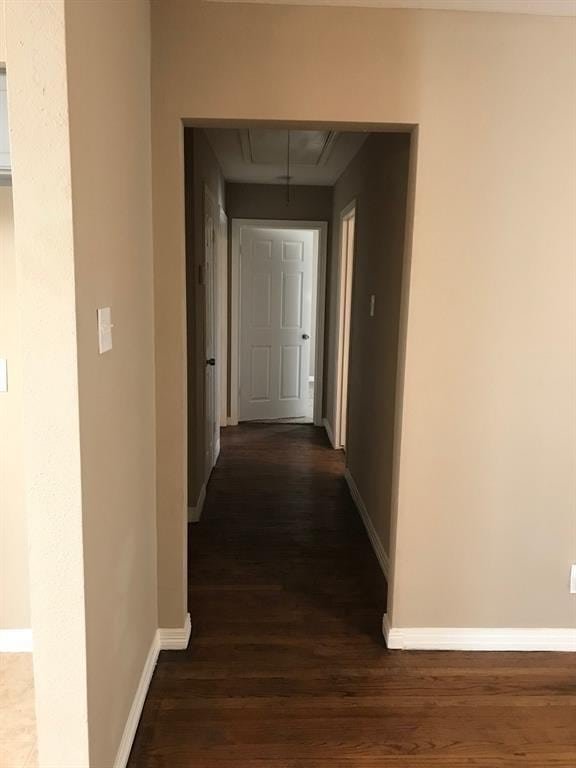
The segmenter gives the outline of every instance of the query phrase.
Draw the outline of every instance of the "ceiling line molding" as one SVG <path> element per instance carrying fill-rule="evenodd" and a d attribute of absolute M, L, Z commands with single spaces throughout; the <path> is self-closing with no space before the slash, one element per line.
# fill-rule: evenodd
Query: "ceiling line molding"
<path fill-rule="evenodd" d="M 285 131 L 273 129 L 258 129 L 257 134 L 253 136 L 253 128 L 237 129 L 238 137 L 244 162 L 253 165 L 283 165 L 286 157 L 286 153 L 290 135 L 296 144 L 292 151 L 292 163 L 296 165 L 323 166 L 327 164 L 338 136 L 337 131 L 324 130 L 286 129 Z M 302 148 L 298 139 L 305 135 L 312 135 L 324 142 L 319 146 L 312 148 L 312 154 L 306 159 L 301 159 Z M 264 137 L 280 137 L 281 142 L 285 142 L 286 149 L 282 146 L 268 147 L 268 154 L 273 153 L 266 159 L 262 159 L 262 151 L 266 152 L 259 143 Z"/>
<path fill-rule="evenodd" d="M 415 10 L 490 13 L 567 17 L 576 17 L 576 0 L 202 0 L 209 3 L 243 4 L 293 5 L 308 6 L 332 6 L 362 8 L 377 8 L 391 10 Z"/>
<path fill-rule="evenodd" d="M 288 134 L 290 133 L 290 175 L 293 185 L 332 186 L 359 150 L 370 133 L 363 131 L 341 131 L 328 129 L 279 127 L 275 128 L 249 126 L 240 128 L 206 128 L 204 133 L 217 159 L 227 181 L 241 183 L 278 184 L 286 182 L 288 155 Z"/>
<path fill-rule="evenodd" d="M 238 129 L 238 137 L 240 142 L 242 154 L 245 163 L 254 163 L 252 152 L 249 129 Z"/>
<path fill-rule="evenodd" d="M 317 165 L 322 166 L 326 164 L 330 156 L 335 143 L 337 139 L 337 133 L 334 131 L 329 131 L 324 145 L 318 160 Z"/>

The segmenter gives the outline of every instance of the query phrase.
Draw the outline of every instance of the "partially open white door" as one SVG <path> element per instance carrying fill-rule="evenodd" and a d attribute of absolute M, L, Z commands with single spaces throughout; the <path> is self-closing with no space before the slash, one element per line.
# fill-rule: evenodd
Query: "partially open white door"
<path fill-rule="evenodd" d="M 218 397 L 218 422 L 221 427 L 227 426 L 228 408 L 228 220 L 224 210 L 219 208 L 219 225 L 216 239 L 217 283 L 216 287 L 217 305 L 217 345 L 216 366 Z"/>
<path fill-rule="evenodd" d="M 295 418 L 305 417 L 310 409 L 309 386 L 309 373 L 312 295 L 312 276 L 315 240 L 313 231 L 262 227 L 242 227 L 240 247 L 241 257 L 240 282 L 240 420 Z"/>
<path fill-rule="evenodd" d="M 206 476 L 208 477 L 216 461 L 219 450 L 219 431 L 217 378 L 216 373 L 217 352 L 216 325 L 216 272 L 215 268 L 216 232 L 218 217 L 217 205 L 206 188 L 205 193 L 205 226 L 204 230 L 205 242 L 204 276 L 205 288 L 205 428 L 205 452 Z"/>

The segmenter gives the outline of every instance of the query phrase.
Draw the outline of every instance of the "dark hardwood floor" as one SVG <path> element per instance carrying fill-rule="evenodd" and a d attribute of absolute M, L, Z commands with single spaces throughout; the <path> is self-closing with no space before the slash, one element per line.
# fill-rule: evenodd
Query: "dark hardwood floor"
<path fill-rule="evenodd" d="M 433 768 L 526 766 L 576 768 L 576 672 L 574 655 L 537 653 L 388 652 L 380 632 L 387 588 L 360 519 L 346 489 L 341 454 L 330 449 L 323 431 L 314 427 L 266 424 L 224 429 L 221 456 L 212 476 L 201 522 L 189 527 L 189 602 L 194 632 L 187 652 L 162 652 L 149 692 L 129 764 L 130 768 Z"/>

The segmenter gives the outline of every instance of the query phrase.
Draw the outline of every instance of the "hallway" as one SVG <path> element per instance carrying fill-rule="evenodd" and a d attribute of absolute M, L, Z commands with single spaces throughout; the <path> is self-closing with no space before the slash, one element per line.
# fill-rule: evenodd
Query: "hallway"
<path fill-rule="evenodd" d="M 331 450 L 323 430 L 311 426 L 253 424 L 223 429 L 221 455 L 212 476 L 201 523 L 189 525 L 189 602 L 194 632 L 187 652 L 162 652 L 151 685 L 128 768 L 352 768 L 497 766 L 572 767 L 576 743 L 575 720 L 574 664 L 569 654 L 521 653 L 387 652 L 380 630 L 387 587 L 360 518 L 346 489 L 342 453 Z"/>

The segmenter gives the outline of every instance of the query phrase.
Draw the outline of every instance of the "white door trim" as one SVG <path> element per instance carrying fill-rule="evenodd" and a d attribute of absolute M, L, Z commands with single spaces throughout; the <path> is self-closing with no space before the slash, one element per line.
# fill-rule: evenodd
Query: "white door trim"
<path fill-rule="evenodd" d="M 344 336 L 344 315 L 346 308 L 344 291 L 345 285 L 345 278 L 344 269 L 345 263 L 344 244 L 342 240 L 343 226 L 346 219 L 356 215 L 357 207 L 357 202 L 354 198 L 341 210 L 338 221 L 338 286 L 337 299 L 338 303 L 337 348 L 336 384 L 335 411 L 333 415 L 333 443 L 335 448 L 339 449 L 343 446 L 342 425 L 342 412 L 347 406 L 347 402 L 343 402 L 344 376 L 344 350 L 346 343 Z M 356 227 L 354 233 L 354 242 L 352 258 L 352 282 L 353 280 L 353 268 L 356 234 Z"/>
<path fill-rule="evenodd" d="M 239 403 L 239 390 L 240 308 L 240 236 L 242 227 L 262 227 L 313 231 L 318 232 L 318 263 L 316 317 L 316 344 L 313 421 L 316 426 L 322 426 L 322 407 L 325 313 L 327 245 L 328 223 L 320 221 L 310 221 L 247 219 L 232 219 L 230 292 L 231 304 L 230 331 L 230 417 L 228 421 L 230 425 L 238 425 Z"/>

